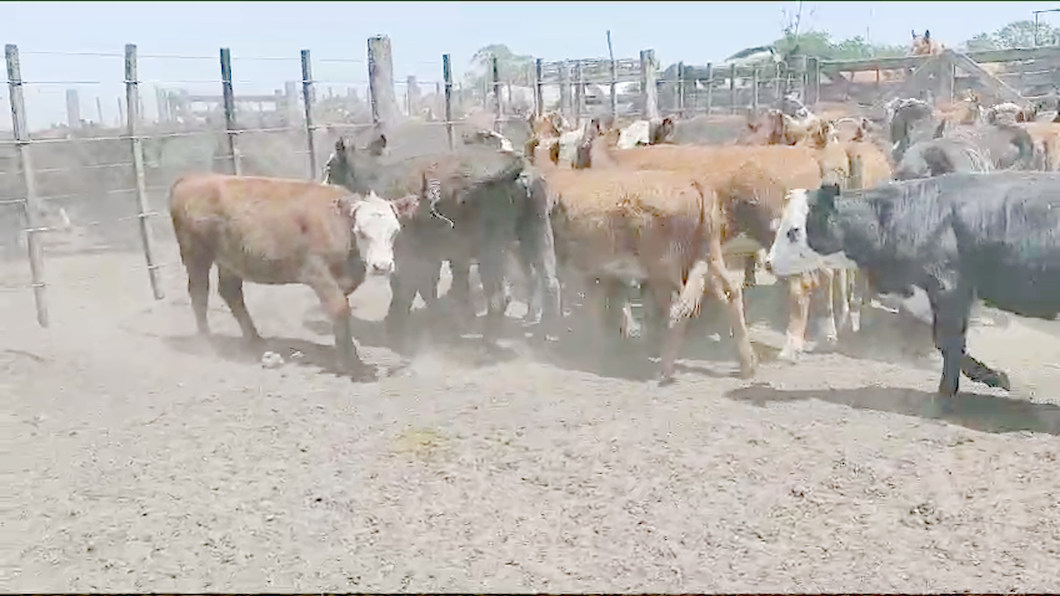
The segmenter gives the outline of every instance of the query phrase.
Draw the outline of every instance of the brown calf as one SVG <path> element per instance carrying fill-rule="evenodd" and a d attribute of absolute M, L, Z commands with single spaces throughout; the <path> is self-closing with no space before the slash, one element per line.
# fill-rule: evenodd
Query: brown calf
<path fill-rule="evenodd" d="M 699 184 L 686 175 L 674 172 L 654 171 L 625 172 L 612 169 L 579 171 L 555 170 L 547 178 L 550 189 L 559 199 L 553 217 L 557 241 L 568 265 L 592 281 L 599 278 L 598 295 L 588 300 L 592 306 L 603 306 L 623 283 L 639 281 L 645 285 L 659 310 L 656 320 L 666 320 L 675 293 L 680 291 L 694 262 L 702 261 L 711 291 L 729 307 L 731 325 L 735 332 L 742 376 L 752 376 L 758 363 L 750 342 L 743 310 L 742 290 L 729 278 L 722 256 L 722 244 L 728 237 L 718 197 L 711 187 Z M 661 375 L 663 382 L 672 379 L 675 362 L 688 322 L 679 321 L 670 327 L 662 351 Z M 606 328 L 607 310 L 600 317 Z"/>
<path fill-rule="evenodd" d="M 366 273 L 387 276 L 394 271 L 393 243 L 401 227 L 392 205 L 372 193 L 363 197 L 340 187 L 299 180 L 214 174 L 193 174 L 182 177 L 172 186 L 169 197 L 171 216 L 182 259 L 189 278 L 188 287 L 199 333 L 207 337 L 210 333 L 207 317 L 210 269 L 215 262 L 218 267 L 218 291 L 231 310 L 248 342 L 257 343 L 261 339 L 245 306 L 242 287 L 244 280 L 264 284 L 306 284 L 314 290 L 333 323 L 339 369 L 353 373 L 364 371 L 353 340 L 347 296 L 363 282 Z"/>

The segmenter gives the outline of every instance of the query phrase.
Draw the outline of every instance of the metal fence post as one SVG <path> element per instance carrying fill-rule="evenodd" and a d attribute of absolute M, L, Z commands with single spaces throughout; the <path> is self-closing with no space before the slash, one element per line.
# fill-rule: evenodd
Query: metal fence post
<path fill-rule="evenodd" d="M 236 138 L 238 131 L 236 127 L 234 97 L 232 82 L 230 48 L 220 48 L 220 60 L 223 96 L 223 102 L 228 152 L 233 174 L 242 175 L 241 161 Z"/>
<path fill-rule="evenodd" d="M 302 91 L 304 107 L 304 115 L 310 171 L 310 179 L 317 180 L 319 176 L 314 137 L 315 128 L 312 115 L 312 109 L 314 102 L 314 93 L 310 50 L 304 48 L 301 52 L 302 82 Z"/>
<path fill-rule="evenodd" d="M 164 297 L 159 274 L 159 265 L 155 262 L 153 233 L 148 218 L 153 215 L 149 209 L 144 170 L 142 141 L 139 135 L 139 130 L 141 117 L 139 96 L 137 48 L 136 44 L 125 44 L 125 75 L 127 118 L 127 131 L 130 141 L 130 149 L 132 153 L 132 165 L 135 178 L 139 227 L 144 254 L 154 298 L 158 300 Z"/>
<path fill-rule="evenodd" d="M 449 148 L 455 149 L 452 115 L 452 89 L 453 85 L 452 80 L 451 63 L 449 54 L 443 54 L 444 99 L 445 124 Z"/>
<path fill-rule="evenodd" d="M 499 75 L 498 62 L 497 58 L 494 54 L 491 58 L 492 87 L 494 95 L 495 107 L 494 131 L 500 133 L 503 116 L 503 105 L 501 91 L 501 84 Z"/>
<path fill-rule="evenodd" d="M 18 49 L 15 44 L 7 44 L 5 48 L 5 53 L 14 138 L 26 196 L 24 204 L 27 224 L 27 246 L 38 324 L 42 327 L 48 328 L 50 321 L 45 292 L 43 250 L 39 236 L 44 230 L 40 222 L 40 207 L 29 149 L 30 141 L 26 118 Z"/>
<path fill-rule="evenodd" d="M 543 67 L 542 63 L 542 59 L 538 58 L 535 61 L 535 115 L 539 117 L 543 114 L 544 110 L 543 101 L 543 89 L 544 85 L 542 71 Z"/>

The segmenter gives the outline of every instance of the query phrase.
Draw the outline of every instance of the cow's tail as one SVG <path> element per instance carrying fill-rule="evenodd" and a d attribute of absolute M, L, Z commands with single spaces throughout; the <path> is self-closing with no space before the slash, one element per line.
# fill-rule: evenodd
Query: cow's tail
<path fill-rule="evenodd" d="M 717 198 L 712 190 L 705 190 L 698 182 L 692 181 L 699 194 L 699 218 L 698 227 L 700 244 L 698 247 L 697 256 L 688 274 L 677 299 L 673 302 L 669 313 L 671 322 L 691 317 L 698 314 L 707 285 L 709 274 L 708 259 L 710 255 L 707 243 L 710 235 L 719 232 L 715 228 L 713 215 L 709 211 L 716 208 Z"/>

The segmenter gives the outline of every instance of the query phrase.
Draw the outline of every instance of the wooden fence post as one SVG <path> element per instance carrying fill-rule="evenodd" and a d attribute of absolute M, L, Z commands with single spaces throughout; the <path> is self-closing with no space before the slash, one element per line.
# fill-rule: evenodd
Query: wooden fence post
<path fill-rule="evenodd" d="M 729 74 L 729 88 L 730 114 L 736 114 L 737 108 L 736 72 L 736 67 L 735 63 L 730 65 Z"/>
<path fill-rule="evenodd" d="M 495 115 L 493 128 L 495 132 L 500 132 L 503 118 L 503 104 L 501 90 L 501 85 L 497 58 L 494 54 L 491 58 L 491 72 L 492 88 L 494 96 L 494 113 Z"/>
<path fill-rule="evenodd" d="M 712 111 L 713 97 L 713 80 L 714 72 L 712 63 L 707 63 L 706 68 L 706 81 L 707 79 L 706 88 L 706 113 L 709 117 Z"/>
<path fill-rule="evenodd" d="M 38 323 L 41 327 L 48 328 L 50 321 L 45 292 L 43 249 L 39 235 L 43 230 L 40 220 L 41 208 L 37 194 L 34 172 L 29 150 L 30 137 L 27 125 L 18 50 L 15 44 L 6 44 L 5 53 L 14 142 L 16 146 L 26 197 L 24 205 L 27 224 L 27 248 Z"/>
<path fill-rule="evenodd" d="M 544 85 L 542 72 L 543 68 L 542 59 L 539 58 L 535 60 L 535 68 L 534 72 L 535 82 L 535 115 L 540 117 L 544 111 L 543 100 L 543 89 Z"/>
<path fill-rule="evenodd" d="M 310 172 L 310 179 L 317 180 L 319 175 L 315 146 L 315 126 L 313 122 L 312 109 L 315 102 L 312 73 L 310 49 L 302 49 L 301 54 L 303 106 Z"/>
<path fill-rule="evenodd" d="M 414 117 L 418 115 L 420 100 L 420 92 L 417 79 L 414 75 L 408 75 L 406 79 L 406 94 L 408 117 Z"/>
<path fill-rule="evenodd" d="M 571 116 L 571 109 L 570 66 L 568 61 L 564 60 L 559 65 L 560 109 L 561 114 L 565 117 Z"/>
<path fill-rule="evenodd" d="M 760 73 L 760 66 L 754 65 L 752 73 L 752 116 L 757 116 L 759 109 L 759 95 Z"/>
<path fill-rule="evenodd" d="M 821 60 L 815 57 L 812 60 L 812 68 L 811 72 L 813 100 L 814 108 L 821 102 Z"/>
<path fill-rule="evenodd" d="M 390 39 L 386 36 L 381 35 L 368 38 L 368 61 L 369 83 L 373 121 L 385 130 L 397 123 L 399 111 L 397 105 L 394 84 L 391 46 Z"/>
<path fill-rule="evenodd" d="M 585 86 L 583 65 L 581 60 L 575 61 L 575 77 L 576 85 L 574 95 L 575 100 L 574 104 L 575 114 L 575 121 L 576 125 L 580 125 L 582 116 L 585 112 Z"/>
<path fill-rule="evenodd" d="M 236 138 L 238 131 L 236 126 L 234 96 L 232 81 L 230 48 L 220 48 L 220 58 L 222 81 L 223 103 L 226 131 L 228 156 L 233 174 L 242 175 L 241 161 Z"/>
<path fill-rule="evenodd" d="M 610 79 L 609 84 L 609 111 L 612 118 L 617 118 L 618 113 L 617 102 L 617 66 L 615 61 L 612 56 L 609 60 L 609 75 Z"/>
<path fill-rule="evenodd" d="M 658 103 L 655 66 L 654 57 L 654 50 L 649 49 L 640 51 L 641 75 L 641 91 L 643 111 L 642 115 L 645 119 L 652 120 L 658 118 Z"/>
<path fill-rule="evenodd" d="M 449 148 L 455 149 L 452 116 L 452 78 L 450 56 L 449 54 L 443 54 L 444 101 L 444 110 L 445 124 Z"/>
<path fill-rule="evenodd" d="M 148 218 L 153 215 L 149 210 L 145 179 L 142 141 L 139 135 L 141 118 L 139 104 L 137 46 L 133 44 L 125 44 L 125 75 L 127 115 L 127 132 L 129 136 L 133 170 L 135 178 L 140 234 L 150 282 L 155 300 L 162 299 L 164 295 L 157 265 L 154 258 L 154 242 L 152 230 Z"/>
<path fill-rule="evenodd" d="M 677 66 L 676 73 L 677 79 L 675 87 L 676 91 L 676 110 L 679 118 L 685 118 L 685 84 L 684 80 L 685 76 L 684 62 L 679 62 Z"/>

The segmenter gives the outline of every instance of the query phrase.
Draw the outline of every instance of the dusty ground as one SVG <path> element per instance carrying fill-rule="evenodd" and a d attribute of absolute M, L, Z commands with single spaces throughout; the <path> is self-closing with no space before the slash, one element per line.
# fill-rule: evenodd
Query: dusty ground
<path fill-rule="evenodd" d="M 771 361 L 781 337 L 761 324 L 769 287 L 750 297 L 762 367 L 753 383 L 737 380 L 731 347 L 704 340 L 685 348 L 689 357 L 675 385 L 658 389 L 631 366 L 632 379 L 599 375 L 576 364 L 577 345 L 563 357 L 541 355 L 516 337 L 507 357 L 484 363 L 466 343 L 426 348 L 408 364 L 377 341 L 388 290 L 367 286 L 352 296 L 365 359 L 384 368 L 381 381 L 359 385 L 319 370 L 332 340 L 308 288 L 248 286 L 248 305 L 260 328 L 288 362 L 275 370 L 234 352 L 237 328 L 214 290 L 211 317 L 221 339 L 218 353 L 196 348 L 182 271 L 165 270 L 166 298 L 153 301 L 140 257 L 99 254 L 49 260 L 52 328 L 37 328 L 30 291 L 0 292 L 0 391 L 4 406 L 4 478 L 13 498 L 3 514 L 6 553 L 0 583 L 3 591 L 655 591 L 806 592 L 1055 591 L 1060 585 L 1060 407 L 1060 343 L 1050 322 L 1032 326 L 1013 317 L 972 330 L 970 344 L 979 357 L 1007 369 L 1024 384 L 1023 396 L 1006 396 L 968 383 L 952 414 L 941 415 L 928 404 L 939 373 L 936 359 L 898 363 L 893 322 L 884 321 L 851 348 L 864 355 L 812 354 L 794 366 Z M 7 263 L 1 287 L 23 282 L 26 266 Z"/>

